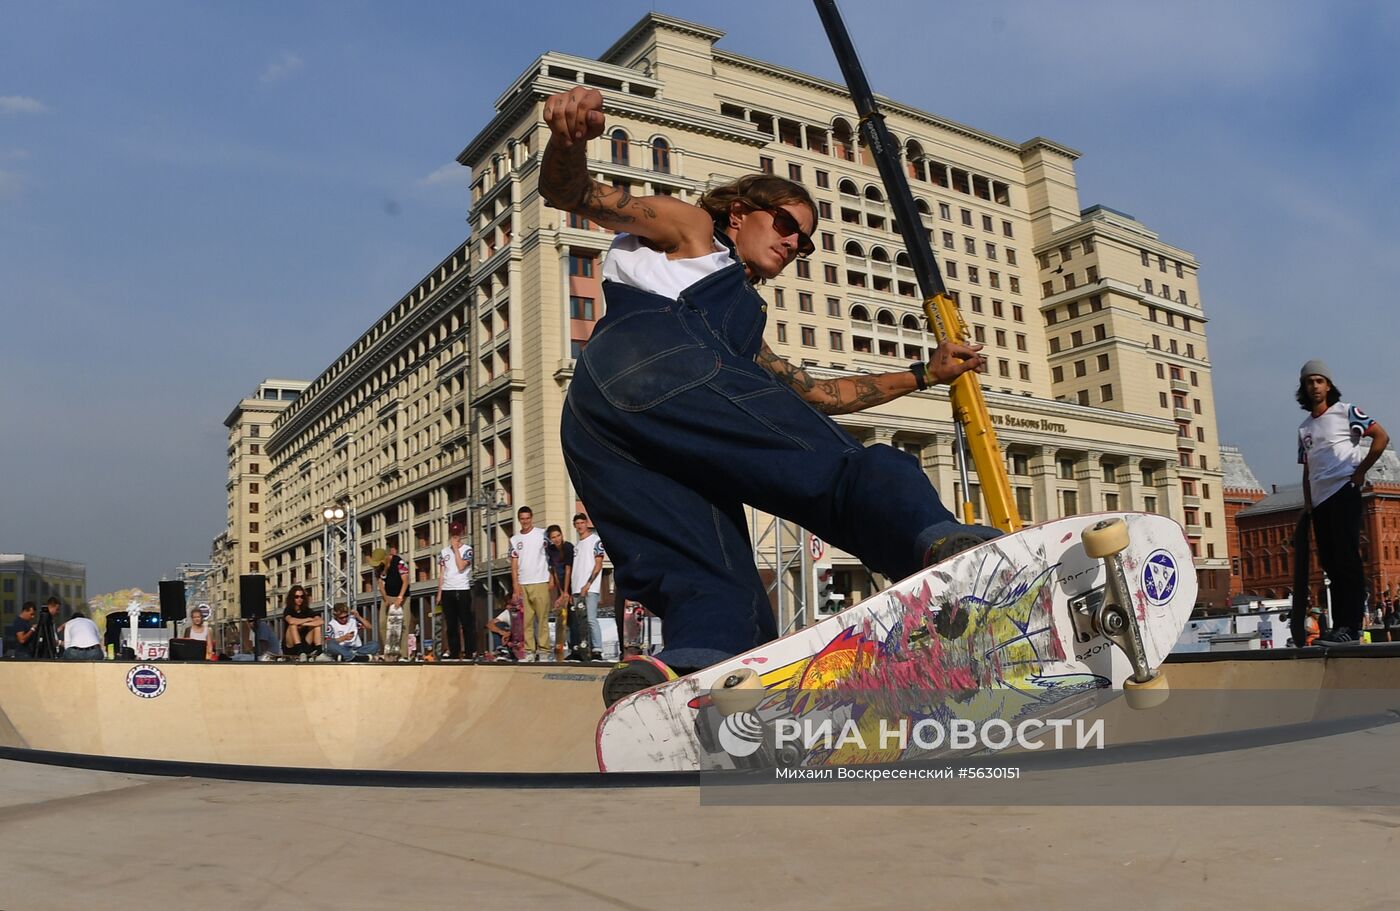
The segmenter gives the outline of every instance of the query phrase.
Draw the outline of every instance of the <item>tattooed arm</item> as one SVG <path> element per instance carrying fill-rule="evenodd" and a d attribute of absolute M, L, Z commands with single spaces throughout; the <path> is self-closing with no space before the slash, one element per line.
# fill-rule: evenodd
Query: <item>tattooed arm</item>
<path fill-rule="evenodd" d="M 820 380 L 813 377 L 803 368 L 778 357 L 765 342 L 755 361 L 819 411 L 829 414 L 844 414 L 871 408 L 917 390 L 918 384 L 914 374 L 908 370 L 870 376 L 854 376 Z M 986 362 L 978 353 L 982 345 L 965 345 L 943 342 L 936 349 L 933 359 L 926 364 L 925 378 L 928 383 L 950 383 L 964 372 L 981 368 Z"/>
<path fill-rule="evenodd" d="M 646 239 L 656 248 L 679 257 L 701 256 L 712 250 L 713 221 L 707 212 L 697 207 L 666 196 L 635 197 L 624 187 L 614 187 L 591 179 L 586 152 L 587 142 L 602 135 L 606 121 L 602 109 L 602 95 L 597 90 L 579 87 L 546 98 L 542 114 L 551 134 L 544 153 L 539 182 L 541 195 L 551 206 L 579 214 L 608 229 L 630 233 Z"/>

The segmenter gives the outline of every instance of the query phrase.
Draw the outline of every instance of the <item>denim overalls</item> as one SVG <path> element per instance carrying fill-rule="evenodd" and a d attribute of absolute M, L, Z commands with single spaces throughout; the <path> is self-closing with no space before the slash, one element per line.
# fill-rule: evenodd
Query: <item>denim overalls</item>
<path fill-rule="evenodd" d="M 614 564 L 614 587 L 664 619 L 664 662 L 683 670 L 704 667 L 777 637 L 776 624 L 765 587 L 754 564 L 743 504 L 792 521 L 895 580 L 921 569 L 926 548 L 955 522 L 913 457 L 884 444 L 865 447 L 753 361 L 762 344 L 766 305 L 749 283 L 742 264 L 736 262 L 692 284 L 675 300 L 608 280 L 603 284 L 607 308 L 579 360 L 563 411 L 561 433 L 568 472 Z"/>

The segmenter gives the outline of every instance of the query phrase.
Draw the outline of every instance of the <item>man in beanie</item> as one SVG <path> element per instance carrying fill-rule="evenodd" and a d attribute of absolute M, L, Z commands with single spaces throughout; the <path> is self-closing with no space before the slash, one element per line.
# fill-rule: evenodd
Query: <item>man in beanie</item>
<path fill-rule="evenodd" d="M 1328 365 L 1314 358 L 1302 366 L 1296 399 L 1309 416 L 1299 427 L 1299 461 L 1303 466 L 1303 488 L 1307 512 L 1311 515 L 1319 559 L 1331 582 L 1333 627 L 1316 640 L 1321 645 L 1353 644 L 1360 641 L 1366 596 L 1364 572 L 1360 549 L 1362 516 L 1361 493 L 1366 474 L 1387 447 L 1390 438 L 1382 426 L 1355 405 L 1343 402 Z M 1362 437 L 1370 437 L 1369 451 L 1361 446 Z"/>

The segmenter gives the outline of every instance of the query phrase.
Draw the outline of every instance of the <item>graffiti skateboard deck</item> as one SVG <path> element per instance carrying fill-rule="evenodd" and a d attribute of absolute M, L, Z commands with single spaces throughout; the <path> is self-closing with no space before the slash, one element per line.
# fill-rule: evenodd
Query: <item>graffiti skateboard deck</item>
<path fill-rule="evenodd" d="M 597 755 L 602 771 L 705 770 L 776 764 L 806 766 L 899 761 L 938 755 L 913 744 L 867 748 L 796 745 L 775 749 L 772 736 L 774 721 L 816 714 L 846 718 L 866 727 L 925 719 L 1006 720 L 1073 717 L 1103 688 L 1124 688 L 1132 704 L 1145 707 L 1166 697 L 1166 680 L 1158 669 L 1174 646 L 1196 600 L 1196 576 L 1183 528 L 1168 517 L 1120 512 L 1054 520 L 985 543 L 920 572 L 834 616 L 701 671 L 631 695 L 607 709 L 597 728 Z"/>

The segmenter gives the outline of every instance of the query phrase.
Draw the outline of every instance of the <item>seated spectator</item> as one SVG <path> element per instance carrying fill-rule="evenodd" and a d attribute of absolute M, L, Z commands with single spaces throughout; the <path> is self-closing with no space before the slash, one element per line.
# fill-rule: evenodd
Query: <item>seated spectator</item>
<path fill-rule="evenodd" d="M 287 593 L 283 617 L 285 625 L 283 651 L 286 655 L 307 657 L 322 653 L 324 626 L 320 612 L 310 608 L 309 597 L 304 587 L 295 584 Z"/>
<path fill-rule="evenodd" d="M 185 637 L 205 643 L 205 660 L 214 660 L 215 656 L 214 642 L 212 637 L 202 609 L 195 608 L 189 618 L 188 628 L 185 632 Z"/>
<path fill-rule="evenodd" d="M 78 608 L 70 618 L 61 625 L 63 646 L 62 658 L 66 660 L 99 660 L 104 658 L 101 636 L 95 623 L 87 617 L 84 609 Z"/>
<path fill-rule="evenodd" d="M 351 612 L 346 603 L 340 602 L 334 606 L 333 615 L 326 628 L 325 652 L 333 658 L 342 661 L 368 661 L 370 656 L 378 652 L 379 644 L 373 641 L 361 643 L 362 631 L 370 626 L 358 612 Z"/>
<path fill-rule="evenodd" d="M 513 622 L 511 609 L 507 608 L 489 621 L 487 625 L 488 632 L 495 635 L 501 640 L 501 644 L 495 651 L 497 657 L 508 660 L 519 661 L 524 657 L 524 641 L 522 636 L 512 629 Z"/>
<path fill-rule="evenodd" d="M 25 602 L 16 618 L 6 629 L 4 635 L 4 656 L 8 658 L 23 659 L 32 658 L 34 653 L 35 621 L 37 608 L 34 602 Z"/>

